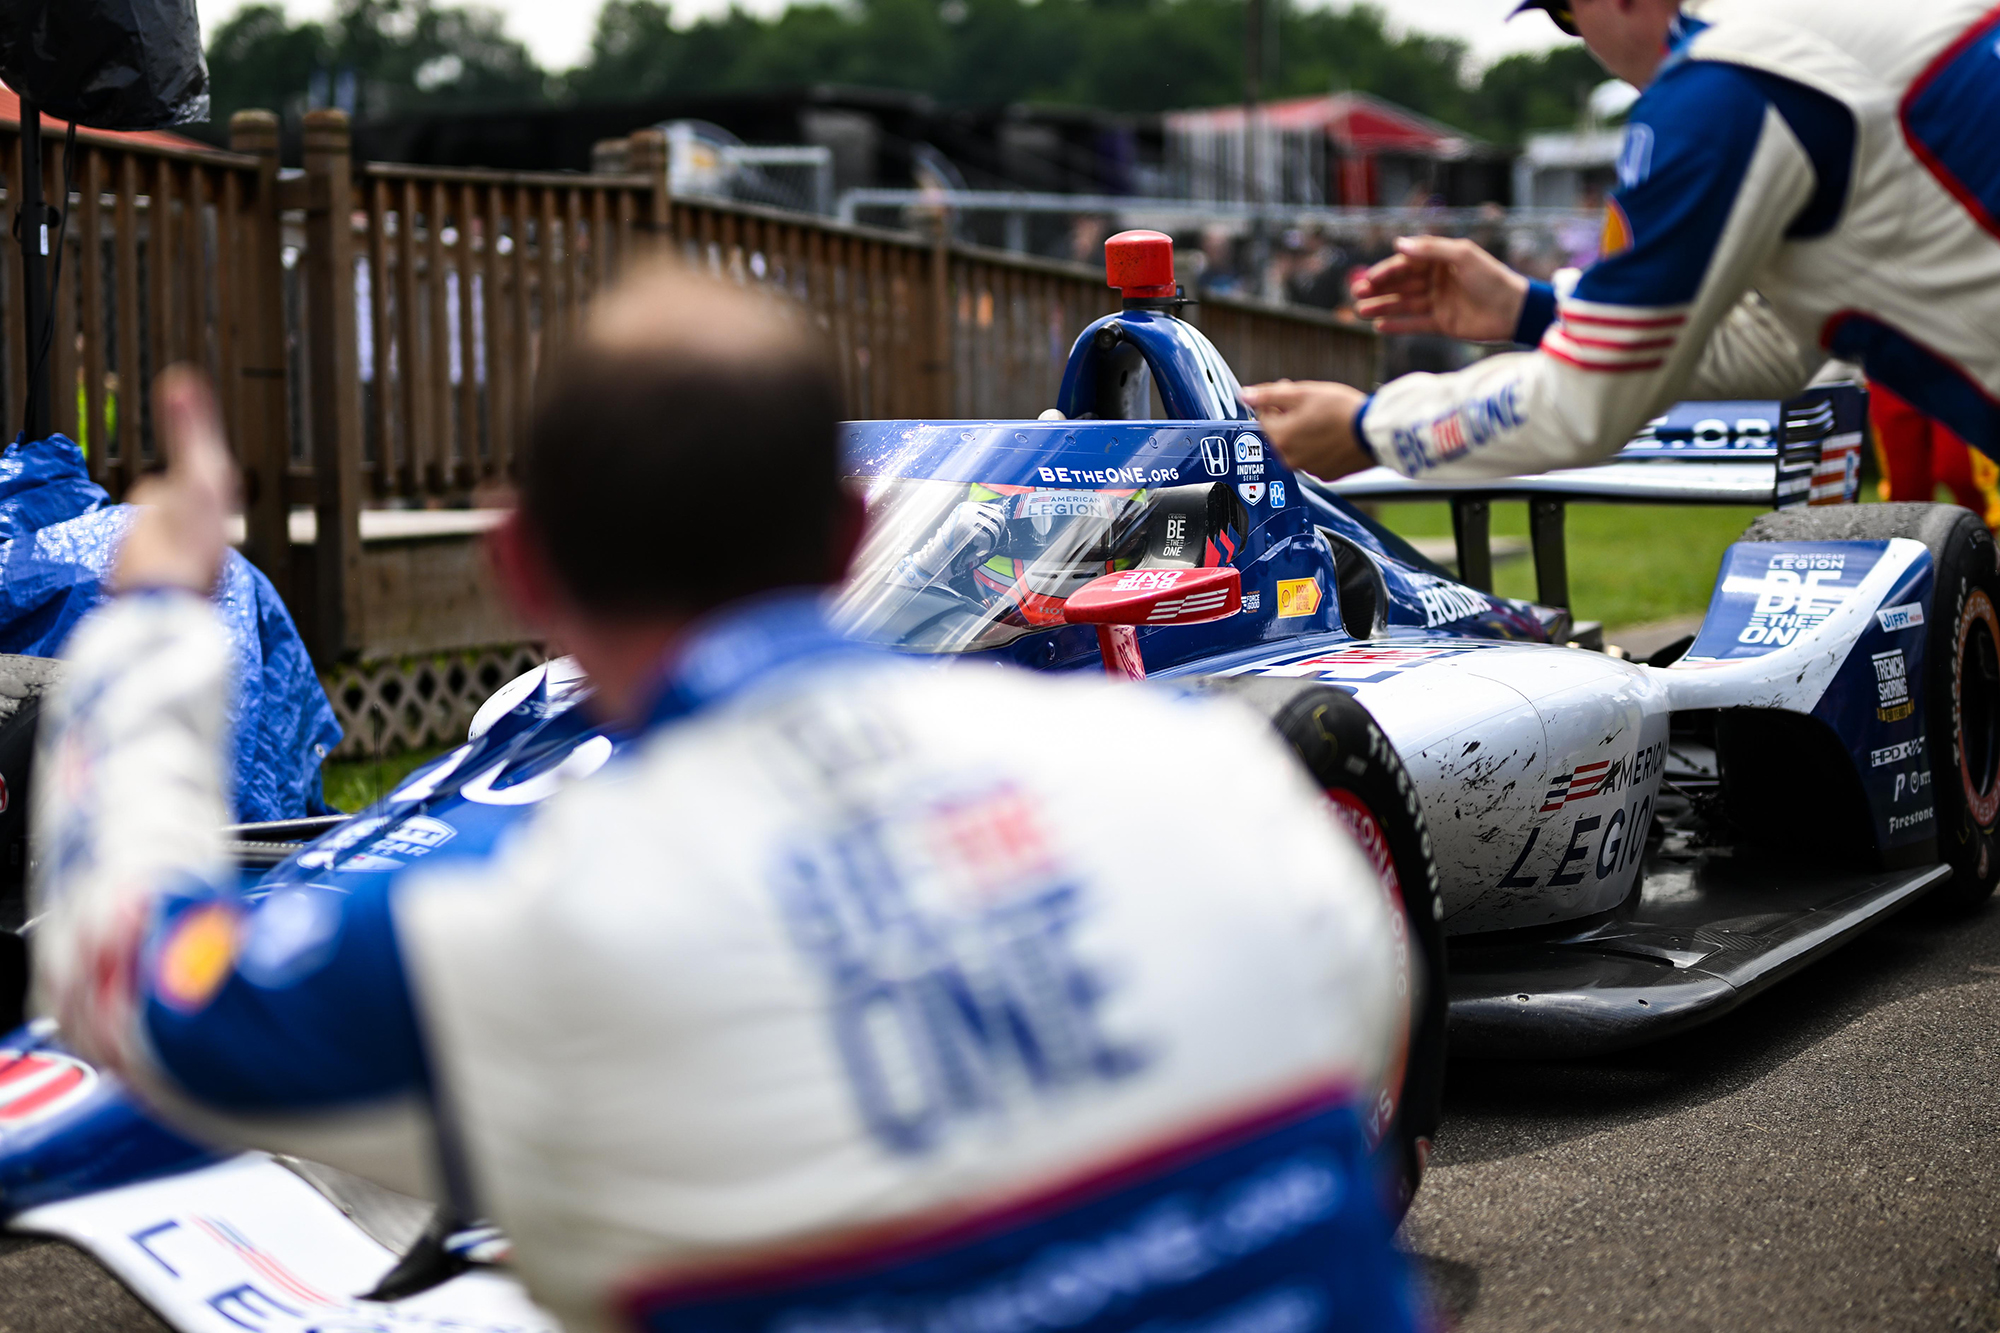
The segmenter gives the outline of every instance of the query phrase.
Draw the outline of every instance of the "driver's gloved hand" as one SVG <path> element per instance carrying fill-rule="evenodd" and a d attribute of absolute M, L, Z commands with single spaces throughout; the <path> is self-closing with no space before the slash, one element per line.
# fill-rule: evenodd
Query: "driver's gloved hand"
<path fill-rule="evenodd" d="M 998 546 L 1005 523 L 1004 501 L 967 501 L 956 506 L 951 515 L 923 548 L 905 559 L 898 571 L 898 581 L 913 586 L 927 583 L 954 569 L 969 568 L 989 558 Z"/>

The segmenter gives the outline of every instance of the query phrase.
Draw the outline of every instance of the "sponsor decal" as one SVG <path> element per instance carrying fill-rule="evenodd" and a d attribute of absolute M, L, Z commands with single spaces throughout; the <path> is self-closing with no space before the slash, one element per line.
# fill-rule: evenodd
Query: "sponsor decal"
<path fill-rule="evenodd" d="M 1096 469 L 1041 466 L 1036 470 L 1043 483 L 1062 485 L 1091 485 L 1117 487 L 1138 487 L 1180 480 L 1179 468 L 1116 467 Z"/>
<path fill-rule="evenodd" d="M 1270 503 L 1272 508 L 1283 508 L 1287 505 L 1286 486 L 1283 481 L 1272 481 L 1270 485 Z M 0 811 L 4 811 L 4 783 L 0 781 Z"/>
<path fill-rule="evenodd" d="M 1644 182 L 1651 174 L 1655 142 L 1654 129 L 1643 123 L 1632 123 L 1627 126 L 1626 132 L 1616 164 L 1617 175 L 1621 188 L 1629 190 Z"/>
<path fill-rule="evenodd" d="M 1914 797 L 1931 786 L 1932 775 L 1927 766 L 1904 773 L 1896 773 L 1892 795 L 1892 803 L 1899 803 L 1906 795 Z"/>
<path fill-rule="evenodd" d="M 1809 633 L 1844 604 L 1848 590 L 1838 586 L 1845 571 L 1845 554 L 1783 554 L 1771 557 L 1748 624 L 1737 634 L 1737 642 L 1748 645 L 1788 645 L 1802 633 Z"/>
<path fill-rule="evenodd" d="M 1528 418 L 1519 398 L 1519 387 L 1511 384 L 1416 427 L 1400 427 L 1391 431 L 1391 446 L 1406 472 L 1412 474 L 1430 469 L 1467 452 L 1481 448 L 1503 433 L 1525 425 Z"/>
<path fill-rule="evenodd" d="M 1173 559 L 1181 558 L 1188 539 L 1188 518 L 1182 514 L 1171 514 L 1167 519 L 1161 553 L 1164 558 Z"/>
<path fill-rule="evenodd" d="M 1490 602 L 1477 592 L 1446 580 L 1427 575 L 1416 575 L 1419 580 L 1418 595 L 1425 611 L 1427 628 L 1435 628 L 1485 613 L 1492 609 Z"/>
<path fill-rule="evenodd" d="M 1239 478 L 1248 479 L 1262 478 L 1266 468 L 1261 464 L 1242 464 L 1237 467 L 1236 471 Z"/>
<path fill-rule="evenodd" d="M 1242 608 L 1245 613 L 1258 612 L 1261 608 L 1261 591 L 1243 593 L 1242 598 Z"/>
<path fill-rule="evenodd" d="M 154 990 L 161 1002 L 180 1012 L 195 1012 L 206 1006 L 222 987 L 234 968 L 240 940 L 238 911 L 230 904 L 210 901 L 186 910 L 172 923 L 155 962 Z"/>
<path fill-rule="evenodd" d="M 404 819 L 370 845 L 366 851 L 380 857 L 399 857 L 412 859 L 423 856 L 456 837 L 456 829 L 448 823 L 430 816 L 416 815 Z"/>
<path fill-rule="evenodd" d="M 1919 737 L 1887 747 L 1871 751 L 1871 768 L 1885 766 L 1915 757 L 1922 753 L 1924 746 L 1924 739 Z"/>
<path fill-rule="evenodd" d="M 1557 777 L 1546 794 L 1540 813 L 1558 811 L 1566 805 L 1625 790 L 1630 787 L 1648 782 L 1662 771 L 1666 745 L 1664 741 L 1640 749 L 1633 755 L 1613 760 L 1596 761 L 1577 765 Z"/>
<path fill-rule="evenodd" d="M 331 867 L 342 854 L 377 833 L 389 822 L 386 817 L 376 816 L 356 820 L 327 835 L 299 855 L 297 864 L 304 869 L 322 869 Z M 456 763 L 448 761 L 437 776 L 441 778 L 451 772 Z M 462 753 L 450 758 L 462 761 Z M 405 790 L 395 794 L 400 798 L 405 797 Z"/>
<path fill-rule="evenodd" d="M 98 1074 L 91 1066 L 66 1054 L 45 1050 L 24 1051 L 0 1049 L 0 1134 L 52 1119 L 88 1095 L 97 1084 Z"/>
<path fill-rule="evenodd" d="M 1888 823 L 1890 834 L 1903 831 L 1934 819 L 1934 807 L 1927 807 L 1908 816 L 1890 816 Z"/>
<path fill-rule="evenodd" d="M 1213 477 L 1226 476 L 1230 470 L 1228 441 L 1220 436 L 1211 436 L 1202 438 L 1200 445 L 1206 473 Z"/>
<path fill-rule="evenodd" d="M 1910 693 L 1905 657 L 1900 649 L 1872 654 L 1877 690 L 1877 717 L 1884 722 L 1902 721 L 1914 712 L 1914 704 Z"/>
<path fill-rule="evenodd" d="M 1116 591 L 1139 592 L 1172 589 L 1189 571 L 1178 569 L 1143 569 L 1129 571 L 1119 576 L 1113 587 Z"/>
<path fill-rule="evenodd" d="M 851 810 L 847 822 L 802 838 L 770 859 L 768 885 L 799 956 L 820 979 L 837 1049 L 862 1121 L 880 1146 L 899 1155 L 930 1151 L 963 1122 L 984 1123 L 1028 1098 L 1060 1097 L 1124 1080 L 1147 1066 L 1152 1056 L 1113 1037 L 1104 1022 L 1117 988 L 1087 955 L 1079 936 L 1093 905 L 1050 834 L 1047 813 L 1033 794 L 1002 784 L 944 796 L 911 809 L 908 802 Z M 911 1067 L 951 1071 L 947 1078 L 911 1080 L 901 1075 Z"/>
<path fill-rule="evenodd" d="M 1894 632 L 1924 625 L 1925 621 L 1921 603 L 1912 603 L 1901 606 L 1879 609 L 1875 616 L 1885 631 Z"/>
<path fill-rule="evenodd" d="M 1235 443 L 1235 458 L 1238 463 L 1262 463 L 1264 459 L 1264 448 L 1261 439 L 1255 435 L 1246 433 L 1238 437 Z"/>
<path fill-rule="evenodd" d="M 1072 517 L 1109 518 L 1113 516 L 1115 506 L 1121 503 L 1113 497 L 1090 491 L 1037 491 L 1019 497 L 1015 516 L 1025 518 L 1050 517 Z"/>
<path fill-rule="evenodd" d="M 1266 488 L 1265 484 L 1261 482 L 1254 482 L 1236 486 L 1238 493 L 1246 506 L 1254 508 L 1262 502 Z"/>
<path fill-rule="evenodd" d="M 1277 585 L 1277 609 L 1276 614 L 1278 618 L 1296 618 L 1312 616 L 1318 611 L 1321 604 L 1321 591 L 1316 577 L 1300 579 L 1278 580 Z"/>
<path fill-rule="evenodd" d="M 1629 216 L 1616 198 L 1607 199 L 1600 241 L 1600 259 L 1609 259 L 1632 248 L 1635 242 L 1635 235 Z"/>
<path fill-rule="evenodd" d="M 1271 668 L 1267 674 L 1297 677 L 1312 676 L 1332 682 L 1359 684 L 1381 683 L 1414 668 L 1479 650 L 1485 646 L 1415 647 L 1370 645 L 1335 650 Z"/>

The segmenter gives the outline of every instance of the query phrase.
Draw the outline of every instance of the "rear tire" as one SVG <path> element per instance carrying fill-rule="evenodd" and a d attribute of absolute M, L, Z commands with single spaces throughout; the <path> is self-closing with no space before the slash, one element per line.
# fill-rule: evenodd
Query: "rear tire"
<path fill-rule="evenodd" d="M 1933 558 L 1934 585 L 1926 633 L 1926 745 L 1930 754 L 1938 832 L 1938 858 L 1952 868 L 1953 877 L 1930 894 L 1928 905 L 1944 914 L 1965 914 L 1985 904 L 2000 881 L 2000 845 L 1996 845 L 1996 826 L 2000 826 L 2000 573 L 1993 536 L 1975 514 L 1955 506 L 1912 502 L 1783 511 L 1759 517 L 1744 533 L 1743 541 L 1882 540 L 1901 537 L 1924 542 Z"/>
<path fill-rule="evenodd" d="M 1421 965 L 1407 983 L 1412 999 L 1408 1051 L 1399 1089 L 1384 1089 L 1387 1104 L 1374 1107 L 1378 1122 L 1387 1121 L 1376 1152 L 1394 1186 L 1397 1215 L 1407 1210 L 1421 1181 L 1441 1115 L 1446 1059 L 1447 969 L 1438 874 L 1416 785 L 1374 719 L 1351 695 L 1324 685 L 1277 678 L 1247 676 L 1206 678 L 1197 683 L 1205 691 L 1238 699 L 1267 718 L 1327 796 L 1336 814 L 1372 857 L 1399 901 L 1412 955 Z"/>

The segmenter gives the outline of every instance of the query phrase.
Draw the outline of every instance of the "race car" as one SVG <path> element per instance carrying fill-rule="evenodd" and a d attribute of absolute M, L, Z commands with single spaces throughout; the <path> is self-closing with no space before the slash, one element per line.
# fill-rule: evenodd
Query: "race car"
<path fill-rule="evenodd" d="M 1123 305 L 1076 340 L 1054 409 L 1036 421 L 871 421 L 847 426 L 847 471 L 868 502 L 871 528 L 837 605 L 848 633 L 904 653 L 1041 670 L 1111 671 L 1141 687 L 1208 691 L 1258 712 L 1285 738 L 1405 909 L 1413 1037 L 1404 1071 L 1382 1089 L 1373 1120 L 1387 1166 L 1412 1190 L 1437 1121 L 1445 1055 L 1573 1057 L 1611 1051 L 1706 1022 L 1906 905 L 1968 910 L 1993 891 L 2000 787 L 2000 581 L 1992 539 L 1972 514 L 1942 505 L 1854 505 L 1865 402 L 1854 386 L 1825 386 L 1789 403 L 1688 404 L 1666 415 L 1609 464 L 1541 477 L 1440 489 L 1370 472 L 1331 486 L 1291 472 L 1265 444 L 1224 359 L 1181 311 L 1165 237 L 1126 234 L 1108 247 Z M 225 1184 L 308 1214 L 322 1249 L 334 1223 L 297 1200 L 309 1195 L 359 1229 L 341 1273 L 375 1253 L 375 1291 L 485 1326 L 453 1301 L 495 1240 L 452 1219 L 423 1219 L 311 1164 L 213 1156 L 154 1124 L 38 1028 L 1 1042 L 0 1212 L 84 1243 L 180 1327 L 199 1327 L 205 1295 L 123 1240 L 161 1208 L 193 1235 Z M 481 856 L 539 800 L 606 763 L 618 746 L 578 705 L 589 685 L 559 661 L 505 686 L 481 711 L 466 744 L 415 773 L 379 804 L 344 822 L 237 830 L 257 889 L 345 886 L 422 861 Z M 1560 515 L 1571 499 L 1754 503 L 1770 509 L 1726 552 L 1700 632 L 1643 663 L 1610 649 L 1567 611 Z M 1532 603 L 1492 594 L 1483 532 L 1487 505 L 1510 496 L 1531 500 L 1540 589 Z M 1260 812 L 1232 806 L 1228 772 L 1127 773 L 1113 754 L 1076 756 L 1115 781 L 1155 785 L 1179 816 L 1227 821 L 1254 839 Z M 1453 502 L 1462 578 L 1432 563 L 1359 506 L 1419 494 Z M 216 1241 L 203 1262 L 250 1265 L 252 1250 L 321 1294 L 355 1292 L 276 1221 L 244 1251 Z M 1062 745 L 1019 717 L 1023 743 Z"/>

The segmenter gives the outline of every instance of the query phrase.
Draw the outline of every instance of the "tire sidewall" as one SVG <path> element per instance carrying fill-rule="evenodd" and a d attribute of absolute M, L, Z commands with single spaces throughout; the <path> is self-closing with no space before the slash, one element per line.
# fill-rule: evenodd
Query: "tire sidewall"
<path fill-rule="evenodd" d="M 1417 786 L 1391 743 L 1366 709 L 1349 695 L 1322 685 L 1303 692 L 1272 720 L 1324 792 L 1343 793 L 1367 809 L 1379 827 L 1394 868 L 1404 940 L 1414 965 L 1409 972 L 1409 1034 L 1401 1088 L 1377 1150 L 1399 1186 L 1398 1208 L 1407 1207 L 1422 1174 L 1424 1160 L 1439 1123 L 1446 1061 L 1447 972 L 1439 877 Z M 1379 1126 L 1383 1108 L 1379 1103 L 1365 1117 Z"/>
<path fill-rule="evenodd" d="M 1928 647 L 1934 658 L 1929 671 L 1933 703 L 1927 731 L 1932 753 L 1933 786 L 1938 819 L 1938 855 L 1954 872 L 1953 880 L 1939 892 L 1944 905 L 1971 908 L 1987 898 L 2000 874 L 2000 847 L 1996 847 L 1996 833 L 2000 833 L 2000 783 L 1994 783 L 1984 795 L 1975 791 L 1969 772 L 1965 730 L 1967 648 L 1976 627 L 1983 624 L 2000 645 L 2000 575 L 1996 575 L 1993 540 L 1969 513 L 1935 553 L 1934 623 Z"/>

